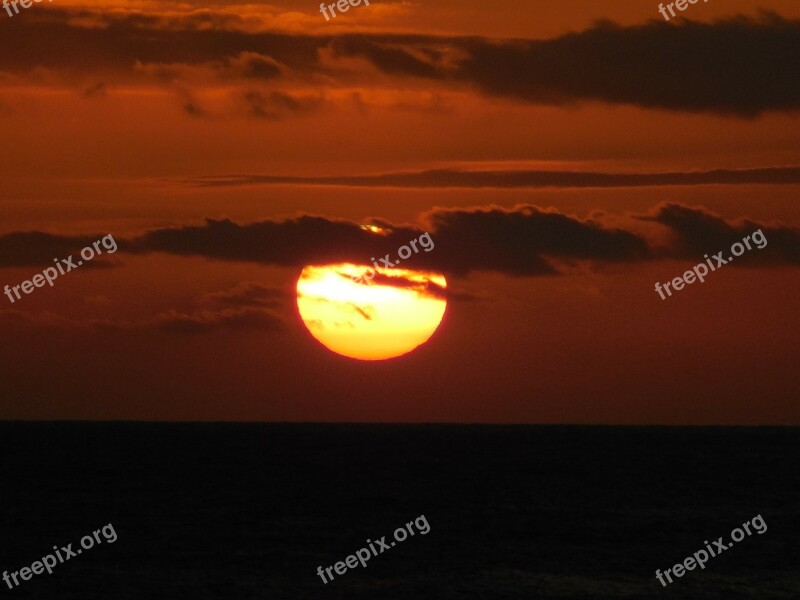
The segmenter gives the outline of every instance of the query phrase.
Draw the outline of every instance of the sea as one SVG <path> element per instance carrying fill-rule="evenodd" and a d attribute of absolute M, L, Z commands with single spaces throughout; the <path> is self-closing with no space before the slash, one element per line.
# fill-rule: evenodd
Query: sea
<path fill-rule="evenodd" d="M 800 428 L 311 424 L 0 422 L 0 571 L 18 572 L 68 544 L 82 552 L 12 587 L 0 580 L 0 597 L 66 600 L 325 600 L 587 599 L 796 600 L 800 598 Z M 729 544 L 732 530 L 760 515 L 767 528 L 763 533 L 753 531 L 723 552 L 664 586 L 655 577 L 721 537 Z M 423 516 L 431 530 L 410 535 L 366 561 L 323 583 L 317 568 L 331 568 L 377 540 L 395 541 L 395 531 Z M 109 524 L 117 536 L 114 542 L 85 539 Z"/>

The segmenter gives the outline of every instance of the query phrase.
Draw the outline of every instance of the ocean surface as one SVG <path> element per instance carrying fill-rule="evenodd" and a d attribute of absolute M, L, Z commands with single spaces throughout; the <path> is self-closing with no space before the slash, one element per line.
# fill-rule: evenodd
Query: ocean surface
<path fill-rule="evenodd" d="M 77 550 L 80 538 L 111 523 L 118 537 L 114 543 L 101 543 L 12 589 L 0 580 L 0 597 L 66 600 L 343 599 L 351 600 L 548 599 L 800 599 L 800 428 L 708 428 L 386 425 L 0 423 L 0 570 L 15 572 L 70 542 Z M 664 588 L 654 577 L 721 536 L 729 542 L 732 529 L 760 514 L 769 529 L 761 535 L 755 533 Z M 316 567 L 330 567 L 376 539 L 393 540 L 393 531 L 423 514 L 429 524 L 429 534 L 417 534 L 324 585 Z"/>

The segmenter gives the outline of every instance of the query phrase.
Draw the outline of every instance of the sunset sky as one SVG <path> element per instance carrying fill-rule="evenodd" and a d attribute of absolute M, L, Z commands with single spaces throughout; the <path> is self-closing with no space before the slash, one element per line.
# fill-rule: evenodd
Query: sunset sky
<path fill-rule="evenodd" d="M 0 294 L 0 418 L 285 421 L 677 424 L 800 424 L 799 270 L 800 260 L 800 4 L 795 0 L 711 0 L 691 5 L 667 24 L 656 3 L 637 0 L 370 1 L 326 22 L 316 2 L 72 2 L 52 0 L 0 16 L 0 286 L 17 285 L 109 233 L 120 247 L 12 303 Z M 299 316 L 296 289 L 306 265 L 370 263 L 428 231 L 436 248 L 413 255 L 403 266 L 445 276 L 447 309 L 432 338 L 410 354 L 382 361 L 361 361 L 336 355 L 314 339 Z M 653 285 L 671 280 L 760 228 L 768 243 L 662 301 Z M 371 315 L 361 304 L 352 310 L 353 328 Z"/>

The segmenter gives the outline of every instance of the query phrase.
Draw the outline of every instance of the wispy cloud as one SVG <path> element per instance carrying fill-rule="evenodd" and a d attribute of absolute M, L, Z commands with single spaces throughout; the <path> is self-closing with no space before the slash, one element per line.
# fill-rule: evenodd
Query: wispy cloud
<path fill-rule="evenodd" d="M 649 173 L 610 173 L 583 171 L 433 169 L 410 172 L 397 172 L 374 175 L 332 176 L 225 175 L 197 177 L 182 182 L 205 187 L 227 187 L 247 185 L 295 185 L 361 187 L 438 188 L 597 188 L 664 186 L 685 186 L 723 184 L 730 185 L 753 184 L 800 184 L 800 167 L 775 167 L 769 168 Z"/>

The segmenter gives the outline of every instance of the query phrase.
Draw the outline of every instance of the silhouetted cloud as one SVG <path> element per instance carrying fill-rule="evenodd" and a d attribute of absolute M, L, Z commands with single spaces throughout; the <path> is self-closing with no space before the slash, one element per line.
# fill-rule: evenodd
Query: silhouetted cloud
<path fill-rule="evenodd" d="M 297 299 L 301 298 L 307 302 L 316 304 L 329 305 L 333 306 L 343 312 L 347 312 L 352 313 L 365 320 L 372 321 L 375 313 L 375 307 L 367 306 L 363 308 L 352 302 L 331 299 L 321 296 L 309 294 L 301 291 L 297 291 Z M 316 328 L 324 329 L 324 323 L 317 319 L 308 321 L 309 324 L 313 323 Z M 348 326 L 353 327 L 354 323 L 349 320 L 345 322 Z"/>
<path fill-rule="evenodd" d="M 206 220 L 205 224 L 153 230 L 130 242 L 130 250 L 136 252 L 148 252 L 159 251 L 173 254 L 204 256 L 225 260 L 248 261 L 288 266 L 298 266 L 312 263 L 322 259 L 331 262 L 343 262 L 355 256 L 363 257 L 363 251 L 369 252 L 369 236 L 356 223 L 307 215 L 284 221 L 264 221 L 242 225 L 229 220 Z"/>
<path fill-rule="evenodd" d="M 667 251 L 670 256 L 696 258 L 712 252 L 725 251 L 724 257 L 729 256 L 728 250 L 733 243 L 741 242 L 742 238 L 760 229 L 767 241 L 767 246 L 755 252 L 749 252 L 747 261 L 736 262 L 737 266 L 753 266 L 757 263 L 777 263 L 800 264 L 800 229 L 780 224 L 766 224 L 747 219 L 729 221 L 716 214 L 701 207 L 689 207 L 674 203 L 665 203 L 656 207 L 649 213 L 640 217 L 642 220 L 656 222 L 668 227 L 675 236 Z M 757 243 L 751 242 L 755 249 Z"/>
<path fill-rule="evenodd" d="M 510 210 L 494 207 L 475 209 L 437 209 L 425 214 L 435 246 L 431 252 L 421 251 L 409 259 L 409 268 L 464 274 L 477 270 L 492 270 L 515 275 L 552 275 L 558 272 L 545 257 L 612 261 L 641 260 L 650 256 L 646 241 L 633 233 L 605 226 L 592 220 L 583 220 L 525 204 Z M 344 262 L 368 264 L 388 254 L 394 258 L 399 247 L 420 236 L 424 230 L 406 226 L 393 226 L 381 220 L 380 225 L 387 228 L 385 235 L 377 235 L 365 230 L 357 223 L 312 216 L 302 216 L 284 221 L 265 221 L 243 225 L 227 220 L 207 220 L 204 225 L 162 229 L 151 231 L 130 243 L 130 251 L 146 252 L 161 251 L 175 254 L 204 256 L 226 260 L 238 260 L 297 267 L 305 265 Z"/>
<path fill-rule="evenodd" d="M 524 40 L 502 41 L 479 38 L 436 39 L 423 37 L 351 35 L 339 37 L 331 45 L 336 55 L 363 57 L 384 73 L 472 85 L 483 93 L 541 104 L 563 105 L 587 100 L 681 111 L 705 111 L 751 117 L 769 110 L 795 110 L 800 108 L 800 90 L 795 67 L 786 57 L 800 55 L 800 20 L 787 20 L 774 13 L 763 13 L 759 19 L 740 16 L 706 24 L 687 20 L 669 24 L 659 20 L 626 28 L 604 21 L 584 31 L 546 40 Z M 446 44 L 447 52 L 423 55 L 422 50 L 440 48 Z"/>
<path fill-rule="evenodd" d="M 711 23 L 702 23 L 685 20 L 669 24 L 659 20 L 625 28 L 604 21 L 583 32 L 568 34 L 551 40 L 495 42 L 478 39 L 463 42 L 469 57 L 459 64 L 453 77 L 473 84 L 487 93 L 552 104 L 591 100 L 683 111 L 705 111 L 753 116 L 768 110 L 794 110 L 800 107 L 800 87 L 795 66 L 787 57 L 800 55 L 800 21 L 784 19 L 773 13 L 763 13 L 760 19 L 739 16 Z"/>
<path fill-rule="evenodd" d="M 395 225 L 384 220 L 371 221 L 384 229 L 380 235 L 363 228 L 361 223 L 308 215 L 288 219 L 239 224 L 229 220 L 208 220 L 203 224 L 156 229 L 130 239 L 117 239 L 120 255 L 158 252 L 184 256 L 199 256 L 218 260 L 250 262 L 297 268 L 312 264 L 348 263 L 370 265 L 387 256 L 396 262 L 398 249 L 428 232 L 434 244 L 429 252 L 420 243 L 402 267 L 463 275 L 476 271 L 493 271 L 515 276 L 557 275 L 557 263 L 579 260 L 609 263 L 636 262 L 673 258 L 697 258 L 706 253 L 720 250 L 761 228 L 769 243 L 766 249 L 753 254 L 748 266 L 760 264 L 800 264 L 800 229 L 781 224 L 760 223 L 749 219 L 727 220 L 700 207 L 690 207 L 679 204 L 661 204 L 648 213 L 629 219 L 626 226 L 611 225 L 611 218 L 597 213 L 585 219 L 532 205 L 520 205 L 510 209 L 493 206 L 466 208 L 436 208 L 420 216 L 423 226 Z M 38 232 L 0 235 L 0 267 L 47 266 L 57 257 L 75 254 L 75 249 L 98 237 L 67 237 Z M 282 292 L 251 283 L 227 291 L 210 294 L 201 299 L 202 310 L 218 309 L 225 322 L 239 318 L 236 314 L 220 312 L 227 309 L 267 307 L 280 300 Z M 637 220 L 660 224 L 669 235 L 666 240 L 651 239 L 636 227 Z M 209 315 L 201 312 L 199 316 L 181 317 L 180 322 L 211 322 Z M 430 288 L 426 293 L 442 296 L 445 292 Z"/>
<path fill-rule="evenodd" d="M 185 182 L 205 187 L 226 187 L 244 185 L 331 185 L 351 187 L 453 188 L 486 188 L 611 187 L 667 186 L 722 184 L 732 185 L 747 184 L 800 184 L 800 167 L 776 167 L 752 169 L 649 173 L 610 173 L 575 171 L 511 170 L 488 170 L 474 171 L 451 169 L 435 169 L 412 172 L 402 172 L 360 176 L 303 176 L 237 175 L 196 177 Z"/>
<path fill-rule="evenodd" d="M 26 73 L 37 67 L 67 73 L 76 76 L 101 73 L 112 73 L 130 78 L 143 71 L 150 75 L 159 74 L 152 70 L 159 68 L 163 79 L 172 79 L 194 67 L 206 67 L 228 77 L 239 76 L 246 78 L 272 79 L 279 76 L 283 70 L 301 72 L 320 71 L 318 51 L 330 43 L 332 38 L 248 31 L 243 18 L 227 13 L 208 11 L 204 16 L 196 13 L 160 15 L 157 8 L 152 8 L 153 14 L 50 6 L 47 11 L 30 11 L 20 22 L 0 21 L 0 71 Z M 47 40 L 47 44 L 29 44 L 30 39 Z M 26 52 L 18 52 L 16 57 L 6 54 L 24 47 Z"/>
<path fill-rule="evenodd" d="M 439 253 L 435 260 L 447 265 L 448 270 L 458 273 L 466 273 L 473 270 L 494 270 L 514 275 L 555 274 L 555 269 L 542 257 L 612 261 L 631 261 L 649 258 L 650 252 L 646 241 L 635 233 L 605 226 L 601 222 L 590 219 L 582 220 L 556 211 L 531 205 L 521 205 L 511 209 L 493 207 L 445 209 L 435 209 L 423 215 L 422 220 L 430 225 L 430 232 L 437 245 L 434 251 Z"/>
<path fill-rule="evenodd" d="M 30 232 L 11 232 L 0 236 L 0 267 L 40 267 L 53 266 L 55 259 L 65 259 L 72 256 L 76 265 L 81 250 L 86 247 L 91 247 L 92 243 L 108 234 L 98 234 L 82 236 L 66 236 L 37 231 Z M 119 265 L 119 259 L 114 254 L 108 255 L 106 249 L 101 246 L 103 254 L 97 255 L 91 260 L 84 260 L 80 269 L 93 268 L 112 268 Z"/>
<path fill-rule="evenodd" d="M 293 77 L 310 85 L 347 83 L 374 84 L 375 71 L 390 78 L 418 78 L 432 90 L 469 87 L 484 95 L 500 96 L 524 102 L 559 105 L 590 101 L 681 111 L 704 111 L 750 118 L 770 110 L 797 110 L 800 106 L 800 90 L 792 57 L 800 55 L 800 20 L 789 20 L 770 12 L 758 18 L 739 16 L 707 24 L 684 19 L 671 24 L 659 20 L 625 27 L 603 21 L 583 31 L 543 40 L 511 40 L 388 33 L 309 35 L 266 32 L 254 29 L 246 19 L 213 9 L 189 13 L 146 14 L 130 12 L 48 7 L 49 11 L 31 11 L 23 21 L 0 21 L 0 71 L 24 75 L 40 68 L 77 82 L 102 77 L 106 83 L 152 76 L 164 82 L 188 76 L 203 79 L 198 69 L 209 71 L 208 77 L 270 80 Z M 355 68 L 349 58 L 360 58 L 371 64 L 371 69 Z M 30 39 L 48 40 L 46 44 L 29 44 Z"/>
<path fill-rule="evenodd" d="M 384 285 L 408 290 L 412 290 L 421 296 L 425 296 L 438 299 L 450 299 L 447 289 L 430 280 L 420 281 L 405 276 L 396 271 L 390 270 L 376 272 L 372 268 L 365 279 L 360 279 L 359 285 Z M 342 274 L 344 278 L 349 276 Z"/>

